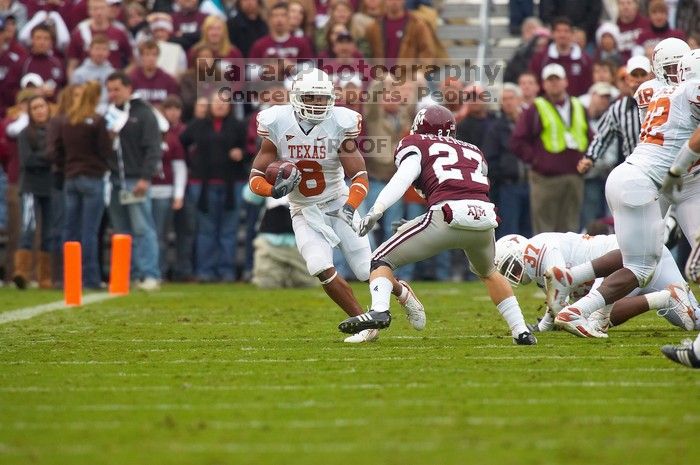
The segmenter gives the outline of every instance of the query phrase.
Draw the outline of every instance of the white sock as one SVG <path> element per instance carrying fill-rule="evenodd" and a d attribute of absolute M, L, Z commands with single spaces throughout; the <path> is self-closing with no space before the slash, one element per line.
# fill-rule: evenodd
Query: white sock
<path fill-rule="evenodd" d="M 590 314 L 599 309 L 603 309 L 609 315 L 612 307 L 606 307 L 606 303 L 603 297 L 597 290 L 594 290 L 576 302 L 570 305 L 569 307 L 575 307 L 580 310 L 583 316 L 587 318 Z"/>
<path fill-rule="evenodd" d="M 546 312 L 538 324 L 540 331 L 548 331 L 552 326 L 553 322 L 553 318 L 550 312 Z"/>
<path fill-rule="evenodd" d="M 569 269 L 573 280 L 572 287 L 595 280 L 596 276 L 591 262 L 588 262 L 575 266 Z"/>
<path fill-rule="evenodd" d="M 502 316 L 506 321 L 514 338 L 522 333 L 528 331 L 527 327 L 524 320 L 520 306 L 515 296 L 512 296 L 500 302 L 497 307 Z"/>
<path fill-rule="evenodd" d="M 369 286 L 372 299 L 371 309 L 374 311 L 385 312 L 389 310 L 390 306 L 390 298 L 393 286 L 390 280 L 384 277 L 379 277 L 370 281 Z"/>
<path fill-rule="evenodd" d="M 643 295 L 648 303 L 650 310 L 656 310 L 665 308 L 669 306 L 670 302 L 670 292 L 667 290 L 663 290 Z"/>
<path fill-rule="evenodd" d="M 700 333 L 696 338 L 693 343 L 693 350 L 696 356 L 700 358 Z"/>

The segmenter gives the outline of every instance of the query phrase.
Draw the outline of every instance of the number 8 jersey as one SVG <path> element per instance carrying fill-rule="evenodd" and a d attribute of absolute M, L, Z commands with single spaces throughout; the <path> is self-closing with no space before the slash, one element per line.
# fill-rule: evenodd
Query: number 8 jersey
<path fill-rule="evenodd" d="M 476 200 L 488 202 L 489 184 L 486 163 L 481 152 L 476 146 L 453 138 L 429 134 L 415 134 L 404 137 L 395 150 L 395 163 L 397 167 L 409 156 L 421 156 L 421 171 L 419 177 L 414 181 L 414 186 L 419 193 L 425 197 L 429 207 L 449 200 Z"/>
<path fill-rule="evenodd" d="M 257 134 L 268 139 L 276 146 L 279 159 L 295 163 L 302 174 L 302 179 L 298 187 L 288 195 L 292 207 L 302 207 L 328 202 L 349 193 L 339 155 L 340 146 L 345 140 L 354 139 L 359 135 L 361 128 L 361 117 L 359 113 L 343 107 L 334 107 L 329 118 L 313 126 L 307 132 L 303 129 L 291 105 L 277 105 L 261 111 L 257 117 Z"/>
<path fill-rule="evenodd" d="M 639 143 L 631 155 L 627 158 L 628 162 L 643 169 L 646 174 L 658 185 L 662 184 L 664 177 L 684 143 L 688 140 L 700 123 L 700 81 L 686 81 L 675 87 L 663 87 L 654 91 L 654 96 L 648 105 L 645 117 L 642 123 Z M 695 167 L 690 170 L 699 169 Z"/>

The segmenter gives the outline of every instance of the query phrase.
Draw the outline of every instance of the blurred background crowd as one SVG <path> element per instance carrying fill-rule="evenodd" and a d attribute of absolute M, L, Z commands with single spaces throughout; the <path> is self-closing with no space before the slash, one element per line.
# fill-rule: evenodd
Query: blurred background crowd
<path fill-rule="evenodd" d="M 431 60 L 446 57 L 446 49 L 437 36 L 441 3 L 428 0 L 92 0 L 0 0 L 0 238 L 2 279 L 17 286 L 61 287 L 62 242 L 76 239 L 82 243 L 84 286 L 99 290 L 106 279 L 110 232 L 124 232 L 134 236 L 133 278 L 143 290 L 155 290 L 163 280 L 187 282 L 251 281 L 264 287 L 313 285 L 295 248 L 288 211 L 284 203 L 258 198 L 246 189 L 250 166 L 259 146 L 254 117 L 262 108 L 285 103 L 285 83 L 269 85 L 279 91 L 260 101 L 236 104 L 198 92 L 196 63 L 276 58 L 294 63 L 321 58 L 335 66 L 366 58 Z M 457 137 L 481 147 L 488 161 L 492 195 L 502 220 L 497 235 L 582 230 L 597 219 L 597 228 L 608 228 L 604 189 L 606 176 L 633 148 L 623 129 L 600 143 L 593 140 L 611 105 L 631 95 L 644 80 L 653 77 L 649 59 L 654 46 L 663 38 L 678 37 L 697 49 L 700 43 L 700 2 L 681 0 L 540 0 L 510 0 L 510 33 L 521 40 L 496 89 L 497 103 L 462 96 L 482 94 L 481 84 L 453 79 L 430 83 L 458 121 Z M 415 111 L 435 97 L 418 98 L 416 82 L 396 83 L 390 78 L 370 85 L 389 88 L 395 86 L 410 99 L 365 105 L 346 97 L 364 86 L 360 78 L 339 82 L 339 103 L 363 113 L 365 137 L 389 137 L 393 146 L 366 156 L 371 189 L 363 207 L 368 208 L 393 174 L 393 147 L 409 130 Z M 403 278 L 449 280 L 470 279 L 462 257 L 449 253 L 398 272 Z M 407 192 L 404 200 L 388 210 L 372 237 L 375 245 L 392 235 L 392 223 L 421 214 L 425 207 L 415 192 Z M 594 169 L 581 177 L 575 167 L 584 155 L 596 160 Z M 567 138 L 557 136 L 559 124 L 566 128 Z"/>

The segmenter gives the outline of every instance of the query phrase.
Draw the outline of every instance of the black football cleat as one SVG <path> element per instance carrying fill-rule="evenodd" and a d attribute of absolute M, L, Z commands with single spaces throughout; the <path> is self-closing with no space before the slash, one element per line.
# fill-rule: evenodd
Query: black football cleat
<path fill-rule="evenodd" d="M 391 315 L 389 311 L 381 312 L 370 310 L 369 312 L 349 318 L 340 323 L 338 327 L 341 332 L 349 334 L 354 334 L 367 329 L 383 329 L 388 328 L 391 322 Z"/>
<path fill-rule="evenodd" d="M 661 349 L 662 352 L 666 357 L 675 362 L 692 368 L 700 368 L 700 359 L 695 354 L 691 343 L 680 346 L 665 345 Z"/>
<path fill-rule="evenodd" d="M 539 320 L 538 323 L 526 323 L 526 325 L 528 329 L 531 333 L 538 332 L 540 332 L 539 325 Z"/>
<path fill-rule="evenodd" d="M 518 345 L 537 345 L 537 339 L 531 332 L 527 331 L 519 334 L 517 338 L 513 338 L 514 343 Z"/>

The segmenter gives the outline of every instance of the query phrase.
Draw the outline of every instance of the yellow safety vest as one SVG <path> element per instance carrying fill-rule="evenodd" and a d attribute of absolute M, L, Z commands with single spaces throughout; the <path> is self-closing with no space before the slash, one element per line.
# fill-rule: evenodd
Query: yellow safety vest
<path fill-rule="evenodd" d="M 559 113 L 552 103 L 542 97 L 537 97 L 534 102 L 539 115 L 542 127 L 540 138 L 546 151 L 552 153 L 561 153 L 567 148 L 575 149 L 581 152 L 585 152 L 589 144 L 588 137 L 588 125 L 584 108 L 580 101 L 574 97 L 570 98 L 572 111 L 571 126 L 567 128 Z"/>

